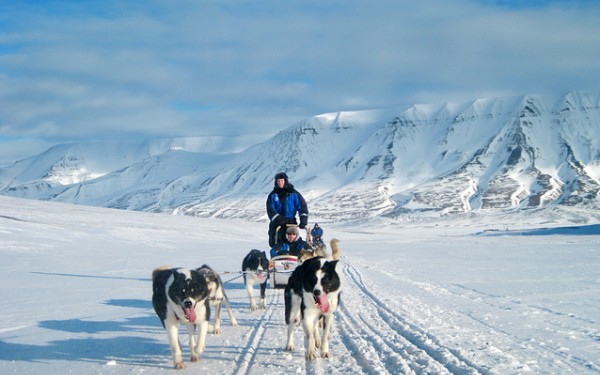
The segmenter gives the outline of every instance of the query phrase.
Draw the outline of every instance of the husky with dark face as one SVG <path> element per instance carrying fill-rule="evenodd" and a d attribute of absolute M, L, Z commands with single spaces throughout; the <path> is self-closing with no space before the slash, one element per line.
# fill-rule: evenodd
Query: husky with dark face
<path fill-rule="evenodd" d="M 321 257 L 316 257 L 307 260 L 296 268 L 290 277 L 285 290 L 285 318 L 288 329 L 287 343 L 286 350 L 291 351 L 295 350 L 293 339 L 294 325 L 301 322 L 305 333 L 306 360 L 313 360 L 317 358 L 316 348 L 321 348 L 321 357 L 326 358 L 332 357 L 329 351 L 329 338 L 335 312 L 340 302 L 341 280 L 337 270 L 338 260 L 331 261 Z M 325 318 L 322 337 L 319 333 L 318 322 L 321 317 Z"/>
<path fill-rule="evenodd" d="M 244 257 L 242 265 L 242 270 L 244 281 L 250 302 L 251 310 L 254 311 L 258 308 L 262 309 L 266 308 L 266 296 L 265 298 L 267 282 L 269 275 L 269 262 L 266 255 L 266 252 L 254 249 L 253 249 Z M 253 296 L 253 287 L 256 283 L 260 284 L 260 303 L 258 307 Z"/>
<path fill-rule="evenodd" d="M 196 270 L 203 275 L 207 284 L 209 295 L 209 301 L 210 305 L 215 307 L 214 316 L 215 314 L 215 325 L 212 334 L 221 334 L 221 319 L 220 314 L 223 303 L 228 311 L 230 322 L 232 326 L 237 326 L 237 321 L 234 316 L 227 296 L 225 293 L 224 287 L 220 277 L 212 268 L 207 265 L 206 264 Z"/>
<path fill-rule="evenodd" d="M 153 294 L 152 301 L 154 309 L 166 331 L 172 353 L 175 369 L 182 369 L 186 367 L 182 359 L 182 353 L 178 338 L 179 324 L 180 322 L 186 325 L 189 333 L 189 344 L 191 352 L 191 362 L 198 361 L 205 348 L 206 337 L 210 315 L 209 300 L 209 293 L 204 276 L 195 270 L 190 270 L 182 268 L 172 268 L 162 267 L 154 270 L 152 274 L 153 286 Z M 196 326 L 199 326 L 199 337 L 196 344 Z"/>

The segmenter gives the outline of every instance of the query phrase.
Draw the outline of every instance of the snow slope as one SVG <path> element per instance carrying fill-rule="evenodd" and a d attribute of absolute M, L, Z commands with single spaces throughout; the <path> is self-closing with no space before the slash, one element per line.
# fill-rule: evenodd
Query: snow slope
<path fill-rule="evenodd" d="M 517 374 L 596 374 L 600 372 L 600 251 L 600 221 L 582 211 L 570 214 L 588 222 L 578 227 L 566 227 L 561 211 L 536 216 L 532 214 L 488 217 L 488 223 L 465 216 L 428 223 L 409 222 L 389 226 L 325 227 L 326 238 L 339 237 L 343 255 L 344 292 L 332 331 L 331 358 L 306 363 L 301 328 L 296 329 L 296 352 L 286 352 L 282 290 L 267 289 L 267 309 L 251 312 L 244 287 L 238 273 L 243 256 L 252 248 L 265 249 L 266 224 L 235 220 L 220 220 L 127 211 L 0 197 L 0 374 L 159 374 L 172 373 L 170 352 L 162 326 L 151 308 L 151 269 L 161 265 L 196 267 L 206 263 L 222 273 L 239 326 L 231 327 L 226 313 L 221 336 L 209 335 L 201 362 L 191 363 L 180 373 L 243 374 L 307 373 L 312 374 Z"/>
<path fill-rule="evenodd" d="M 204 217 L 264 220 L 264 199 L 272 187 L 274 173 L 284 170 L 310 203 L 313 216 L 327 222 L 351 221 L 433 215 L 437 217 L 453 213 L 533 210 L 574 205 L 596 211 L 600 206 L 600 92 L 571 92 L 552 96 L 515 96 L 472 100 L 467 102 L 415 105 L 410 108 L 325 114 L 304 120 L 283 130 L 268 140 L 236 153 L 214 153 L 214 142 L 169 141 L 128 145 L 107 144 L 105 150 L 98 144 L 58 148 L 0 169 L 0 194 L 11 196 L 142 211 L 176 213 Z"/>

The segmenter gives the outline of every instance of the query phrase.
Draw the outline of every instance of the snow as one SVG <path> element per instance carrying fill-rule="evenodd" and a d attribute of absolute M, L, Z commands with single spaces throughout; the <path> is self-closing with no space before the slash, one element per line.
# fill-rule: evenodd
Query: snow
<path fill-rule="evenodd" d="M 45 152 L 0 169 L 0 195 L 151 212 L 180 213 L 208 218 L 264 220 L 264 196 L 270 191 L 275 173 L 285 171 L 294 185 L 300 187 L 311 208 L 311 214 L 328 223 L 336 223 L 405 215 L 418 216 L 462 212 L 477 213 L 482 210 L 531 210 L 576 205 L 598 212 L 600 185 L 600 93 L 579 91 L 545 96 L 513 96 L 472 100 L 454 103 L 418 104 L 408 108 L 388 108 L 378 110 L 328 113 L 306 119 L 284 129 L 272 137 L 245 149 L 252 136 L 183 138 L 133 142 L 91 142 L 53 147 Z M 334 211 L 327 202 L 337 202 Z"/>
<path fill-rule="evenodd" d="M 286 352 L 282 290 L 267 289 L 267 309 L 252 312 L 239 273 L 243 256 L 252 248 L 265 249 L 267 224 L 236 220 L 220 220 L 127 211 L 0 197 L 0 296 L 0 374 L 155 374 L 174 373 L 166 335 L 151 306 L 151 271 L 161 265 L 196 267 L 206 263 L 221 273 L 239 326 L 231 327 L 227 313 L 223 312 L 223 334 L 208 336 L 206 350 L 199 362 L 189 363 L 181 373 L 239 374 L 401 374 L 515 374 L 600 373 L 600 226 L 592 222 L 576 227 L 562 220 L 522 215 L 509 220 L 476 220 L 463 216 L 436 222 L 404 222 L 379 228 L 372 224 L 358 227 L 325 226 L 325 238 L 340 238 L 344 281 L 342 303 L 335 317 L 330 348 L 334 358 L 305 362 L 302 328 L 296 328 L 296 352 Z M 182 332 L 181 339 L 186 357 L 189 352 Z"/>

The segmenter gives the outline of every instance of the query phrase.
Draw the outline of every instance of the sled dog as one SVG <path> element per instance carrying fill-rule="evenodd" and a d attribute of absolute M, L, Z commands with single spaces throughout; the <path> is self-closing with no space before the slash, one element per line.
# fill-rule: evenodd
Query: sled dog
<path fill-rule="evenodd" d="M 152 272 L 153 290 L 152 302 L 154 309 L 166 331 L 173 359 L 175 369 L 182 369 L 186 367 L 182 358 L 182 353 L 178 337 L 179 326 L 180 322 L 186 325 L 189 333 L 189 343 L 192 362 L 200 360 L 200 354 L 204 351 L 210 313 L 208 288 L 204 277 L 199 271 L 180 268 L 159 267 Z M 198 325 L 199 329 L 199 337 L 197 341 L 195 332 Z"/>
<path fill-rule="evenodd" d="M 224 290 L 224 286 L 220 277 L 212 268 L 207 265 L 203 265 L 202 267 L 196 269 L 205 279 L 209 294 L 209 304 L 214 307 L 215 324 L 212 333 L 217 335 L 221 333 L 221 319 L 220 315 L 223 303 L 224 303 L 229 315 L 230 322 L 232 326 L 237 326 L 237 321 L 234 316 L 231 308 L 229 300 Z"/>
<path fill-rule="evenodd" d="M 322 257 L 315 257 L 307 260 L 296 268 L 292 274 L 285 289 L 285 319 L 288 329 L 286 350 L 291 351 L 295 350 L 293 336 L 295 325 L 301 323 L 305 333 L 306 360 L 314 360 L 318 357 L 316 349 L 320 347 L 322 358 L 328 358 L 332 356 L 329 350 L 329 338 L 335 312 L 339 304 L 341 289 L 341 280 L 337 270 L 338 260 L 328 260 Z M 325 317 L 322 337 L 319 331 L 318 322 L 321 317 Z"/>
<path fill-rule="evenodd" d="M 265 294 L 269 272 L 268 274 L 269 266 L 269 262 L 266 255 L 266 252 L 254 249 L 253 248 L 244 258 L 242 264 L 242 271 L 244 280 L 250 303 L 251 310 L 254 311 L 258 309 L 256 308 L 266 309 L 266 299 Z M 260 299 L 259 306 L 257 307 L 253 294 L 253 288 L 254 284 L 260 284 Z"/>
<path fill-rule="evenodd" d="M 326 251 L 326 246 L 324 242 L 322 241 L 318 241 L 320 242 L 313 242 L 312 247 L 314 250 L 315 256 L 321 256 L 325 257 L 327 256 Z"/>
<path fill-rule="evenodd" d="M 317 256 L 316 251 L 315 251 L 311 249 L 302 249 L 297 257 L 298 264 L 301 264 L 307 260 L 313 258 Z"/>
<path fill-rule="evenodd" d="M 330 241 L 330 246 L 332 250 L 332 254 L 327 254 L 325 251 L 325 245 L 320 247 L 316 247 L 314 251 L 310 249 L 306 250 L 303 249 L 300 253 L 298 257 L 298 262 L 301 263 L 313 257 L 319 256 L 324 257 L 330 260 L 340 260 L 341 253 L 338 244 L 340 241 L 335 238 Z"/>
<path fill-rule="evenodd" d="M 335 260 L 339 260 L 341 256 L 341 253 L 338 244 L 340 242 L 338 239 L 334 238 L 330 241 L 330 246 L 332 250 L 331 259 Z"/>

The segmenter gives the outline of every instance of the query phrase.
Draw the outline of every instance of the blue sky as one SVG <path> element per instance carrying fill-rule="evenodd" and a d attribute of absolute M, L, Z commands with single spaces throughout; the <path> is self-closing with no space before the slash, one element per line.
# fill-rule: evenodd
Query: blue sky
<path fill-rule="evenodd" d="M 305 118 L 326 112 L 367 109 L 518 94 L 559 94 L 572 90 L 600 90 L 600 2 L 591 0 L 551 1 L 434 1 L 430 0 L 246 1 L 111 1 L 47 1 L 4 1 L 0 7 L 0 164 L 41 152 L 53 144 L 86 140 L 250 134 L 270 135 Z"/>

